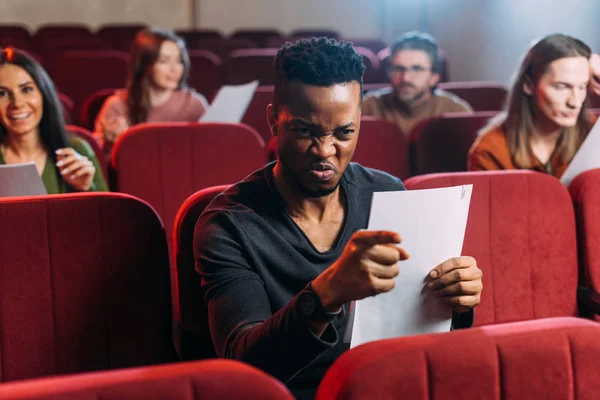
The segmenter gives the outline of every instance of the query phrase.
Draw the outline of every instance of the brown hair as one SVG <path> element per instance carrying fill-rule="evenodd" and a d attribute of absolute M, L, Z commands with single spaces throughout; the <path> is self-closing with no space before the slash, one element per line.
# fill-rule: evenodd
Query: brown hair
<path fill-rule="evenodd" d="M 499 125 L 501 126 L 505 134 L 511 156 L 515 165 L 519 168 L 529 168 L 534 160 L 529 143 L 530 136 L 534 130 L 534 118 L 533 97 L 524 93 L 524 86 L 527 81 L 537 83 L 541 76 L 546 72 L 549 65 L 556 60 L 569 57 L 584 57 L 589 59 L 591 52 L 590 48 L 583 42 L 570 36 L 559 34 L 554 34 L 545 37 L 534 43 L 527 52 L 515 77 L 507 102 L 504 113 L 495 118 L 491 122 L 483 131 L 487 131 Z M 569 163 L 585 138 L 591 127 L 586 118 L 585 105 L 584 105 L 573 127 L 563 128 L 562 133 L 557 143 L 555 152 L 559 155 L 562 163 Z"/>
<path fill-rule="evenodd" d="M 156 28 L 149 28 L 139 31 L 131 47 L 131 62 L 130 71 L 127 84 L 127 103 L 129 110 L 129 118 L 132 125 L 145 122 L 147 119 L 150 107 L 149 90 L 151 83 L 149 74 L 152 68 L 158 59 L 163 42 L 167 41 L 171 41 L 178 45 L 184 69 L 182 78 L 178 86 L 178 90 L 187 87 L 187 80 L 190 68 L 190 60 L 183 39 L 176 35 L 172 32 L 167 30 Z"/>

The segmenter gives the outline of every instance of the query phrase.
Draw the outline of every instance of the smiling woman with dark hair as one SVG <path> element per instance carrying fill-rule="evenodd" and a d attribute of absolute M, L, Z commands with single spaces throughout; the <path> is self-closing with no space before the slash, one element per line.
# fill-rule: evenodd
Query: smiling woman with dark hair
<path fill-rule="evenodd" d="M 146 122 L 197 122 L 206 110 L 207 102 L 204 96 L 188 88 L 187 83 L 190 67 L 190 60 L 183 40 L 171 31 L 155 28 L 141 30 L 137 35 L 131 49 L 131 65 L 126 90 L 119 91 L 107 99 L 97 117 L 95 124 L 95 134 L 104 145 L 105 152 L 109 155 L 117 137 L 130 126 Z"/>
<path fill-rule="evenodd" d="M 91 148 L 86 142 L 74 137 L 68 137 L 60 103 L 53 83 L 44 69 L 32 58 L 22 51 L 12 48 L 0 49 L 0 164 L 13 164 L 34 162 L 49 194 L 80 191 L 104 191 L 108 190 L 98 162 Z"/>

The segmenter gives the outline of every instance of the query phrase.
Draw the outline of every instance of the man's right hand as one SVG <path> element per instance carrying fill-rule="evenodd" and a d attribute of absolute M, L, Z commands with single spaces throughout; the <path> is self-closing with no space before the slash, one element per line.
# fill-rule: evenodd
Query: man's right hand
<path fill-rule="evenodd" d="M 353 234 L 339 259 L 313 281 L 311 286 L 320 298 L 325 309 L 331 312 L 337 311 L 347 302 L 362 299 L 392 290 L 395 285 L 394 279 L 399 273 L 398 261 L 407 259 L 410 255 L 402 248 L 395 245 L 401 243 L 401 238 L 398 233 L 387 231 L 370 231 L 362 230 Z"/>

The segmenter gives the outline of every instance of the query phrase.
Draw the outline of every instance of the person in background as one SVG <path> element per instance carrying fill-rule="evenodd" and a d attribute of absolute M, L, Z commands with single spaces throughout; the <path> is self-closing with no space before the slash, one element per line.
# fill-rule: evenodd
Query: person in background
<path fill-rule="evenodd" d="M 120 90 L 106 100 L 95 121 L 95 135 L 103 145 L 105 153 L 109 156 L 117 137 L 131 126 L 147 122 L 189 122 L 198 121 L 208 107 L 205 97 L 186 86 L 190 68 L 190 60 L 183 40 L 171 31 L 155 28 L 148 28 L 139 32 L 134 40 L 131 51 L 131 65 L 126 90 Z"/>
<path fill-rule="evenodd" d="M 587 135 L 596 118 L 585 110 L 585 102 L 589 85 L 596 93 L 600 93 L 599 73 L 600 75 L 599 55 L 592 55 L 590 48 L 580 40 L 563 34 L 553 34 L 534 42 L 526 54 L 516 75 L 507 104 L 506 110 L 490 122 L 482 131 L 469 152 L 468 169 L 472 171 L 484 170 L 527 169 L 546 173 L 560 178 Z"/>
<path fill-rule="evenodd" d="M 76 137 L 69 137 L 66 130 L 62 108 L 53 83 L 46 72 L 38 62 L 24 52 L 13 48 L 0 49 L 0 164 L 14 164 L 34 162 L 48 193 L 55 194 L 68 192 L 107 191 L 108 187 L 102 174 L 100 165 L 88 143 Z"/>
<path fill-rule="evenodd" d="M 366 230 L 373 192 L 405 190 L 402 182 L 391 175 L 350 162 L 359 139 L 364 63 L 350 43 L 338 42 L 324 37 L 284 44 L 276 56 L 274 100 L 267 110 L 268 122 L 277 142 L 279 158 L 216 197 L 197 221 L 194 238 L 196 269 L 202 278 L 202 289 L 206 299 L 211 336 L 218 356 L 244 361 L 260 368 L 286 383 L 297 399 L 313 398 L 319 382 L 333 361 L 350 346 L 342 340 L 348 322 L 347 310 L 350 302 L 393 290 L 395 276 L 402 273 L 397 263 L 409 257 L 401 245 L 400 233 Z M 472 257 L 457 257 L 433 267 L 427 279 L 427 289 L 453 308 L 453 328 L 469 328 L 473 322 L 473 308 L 479 303 L 482 289 L 481 272 Z"/>
<path fill-rule="evenodd" d="M 435 88 L 439 81 L 443 66 L 443 57 L 436 41 L 430 34 L 413 31 L 399 36 L 391 47 L 390 72 L 391 87 L 367 93 L 362 106 L 362 114 L 372 116 L 395 123 L 408 138 L 412 130 L 419 122 L 445 113 L 456 112 L 472 112 L 470 105 L 455 95 Z"/>

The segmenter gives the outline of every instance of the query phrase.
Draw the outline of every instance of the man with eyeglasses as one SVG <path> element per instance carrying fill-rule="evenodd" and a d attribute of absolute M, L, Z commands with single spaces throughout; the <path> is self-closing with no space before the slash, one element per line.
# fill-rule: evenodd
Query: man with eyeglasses
<path fill-rule="evenodd" d="M 454 112 L 471 112 L 472 110 L 468 103 L 454 95 L 436 88 L 443 66 L 443 59 L 436 41 L 430 34 L 413 31 L 401 35 L 393 44 L 391 48 L 390 67 L 389 73 L 391 81 L 391 86 L 368 94 L 363 101 L 362 114 L 373 116 L 395 123 L 408 138 L 413 128 L 421 121 L 445 113 Z"/>

